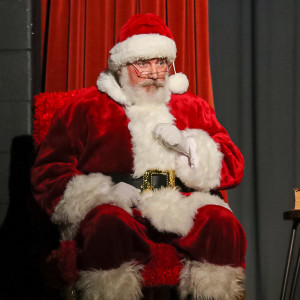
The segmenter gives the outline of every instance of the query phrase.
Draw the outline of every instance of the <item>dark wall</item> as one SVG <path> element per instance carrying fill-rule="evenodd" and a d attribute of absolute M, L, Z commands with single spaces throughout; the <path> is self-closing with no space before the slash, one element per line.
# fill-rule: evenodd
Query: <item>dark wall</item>
<path fill-rule="evenodd" d="M 248 242 L 246 275 L 247 279 L 247 299 L 266 300 L 279 299 L 292 222 L 283 220 L 283 212 L 294 208 L 294 198 L 293 187 L 300 187 L 300 25 L 300 2 L 293 0 L 249 0 L 245 1 L 235 0 L 220 1 L 209 0 L 210 35 L 210 54 L 215 105 L 218 118 L 228 131 L 234 141 L 238 145 L 245 157 L 245 172 L 243 181 L 239 187 L 229 192 L 229 200 L 234 212 L 245 228 Z M 300 288 L 298 285 L 298 293 L 295 299 L 300 299 Z M 294 255 L 298 254 L 299 237 Z"/>
<path fill-rule="evenodd" d="M 31 112 L 32 98 L 33 93 L 37 91 L 38 81 L 34 76 L 37 75 L 39 68 L 36 62 L 38 55 L 34 56 L 38 49 L 39 30 L 36 27 L 37 23 L 33 16 L 39 17 L 34 12 L 39 6 L 39 1 L 27 0 L 0 0 L 0 92 L 0 162 L 1 166 L 0 177 L 0 224 L 2 224 L 8 211 L 9 203 L 9 192 L 8 185 L 9 181 L 10 153 L 13 139 L 23 135 L 31 135 L 31 130 L 32 116 Z"/>
<path fill-rule="evenodd" d="M 30 167 L 34 159 L 34 152 L 31 134 L 32 126 L 32 115 L 31 111 L 32 101 L 32 95 L 39 92 L 40 79 L 39 72 L 40 59 L 39 16 L 40 0 L 0 0 L 0 162 L 1 166 L 0 173 L 0 280 L 0 299 L 6 300 L 19 299 L 43 299 L 40 295 L 44 292 L 39 273 L 38 259 L 41 243 L 38 243 L 37 227 L 34 223 L 29 208 L 31 204 L 29 176 Z"/>

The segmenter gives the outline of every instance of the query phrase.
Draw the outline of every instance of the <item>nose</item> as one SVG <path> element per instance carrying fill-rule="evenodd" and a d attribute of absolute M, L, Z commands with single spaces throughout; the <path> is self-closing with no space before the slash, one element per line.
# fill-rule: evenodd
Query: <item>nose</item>
<path fill-rule="evenodd" d="M 149 78 L 153 79 L 157 79 L 158 77 L 158 72 L 157 67 L 155 63 L 151 63 L 151 67 L 149 71 L 150 71 L 149 76 Z"/>

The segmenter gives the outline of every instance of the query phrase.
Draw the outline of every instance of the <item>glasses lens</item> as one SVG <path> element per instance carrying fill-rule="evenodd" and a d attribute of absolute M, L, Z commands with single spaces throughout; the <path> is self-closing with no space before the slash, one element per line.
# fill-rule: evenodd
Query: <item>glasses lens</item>
<path fill-rule="evenodd" d="M 153 74 L 157 74 L 157 78 L 160 79 L 166 78 L 165 77 L 166 73 L 168 73 L 168 71 L 152 72 L 148 72 L 144 71 L 146 72 L 140 72 L 138 76 L 138 77 L 146 79 L 149 78 L 150 75 Z"/>
<path fill-rule="evenodd" d="M 145 78 L 145 79 L 149 77 L 150 72 L 140 72 L 139 75 L 140 78 Z"/>

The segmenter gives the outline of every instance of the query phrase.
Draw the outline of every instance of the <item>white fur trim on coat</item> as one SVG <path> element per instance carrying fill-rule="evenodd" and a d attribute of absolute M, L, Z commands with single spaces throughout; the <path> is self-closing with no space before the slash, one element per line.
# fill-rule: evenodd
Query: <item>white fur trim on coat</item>
<path fill-rule="evenodd" d="M 82 221 L 88 212 L 98 205 L 106 203 L 114 203 L 110 198 L 109 192 L 113 184 L 110 177 L 99 173 L 91 173 L 88 175 L 78 175 L 73 177 L 68 183 L 62 198 L 55 208 L 54 212 L 51 219 L 52 222 L 59 225 L 62 240 L 72 239 L 76 233 L 80 222 Z"/>
<path fill-rule="evenodd" d="M 181 299 L 185 299 L 189 294 L 192 295 L 192 299 L 198 300 L 203 299 L 228 300 L 239 299 L 243 294 L 245 290 L 244 286 L 245 276 L 243 268 L 239 267 L 233 267 L 225 265 L 223 266 L 216 265 L 205 262 L 187 261 L 180 273 L 180 281 L 178 287 Z"/>
<path fill-rule="evenodd" d="M 175 168 L 175 152 L 172 150 L 166 147 L 153 136 L 153 130 L 158 123 L 167 123 L 171 124 L 174 122 L 174 118 L 171 114 L 168 107 L 165 104 L 159 105 L 146 104 L 148 105 L 137 105 L 127 108 L 126 114 L 130 120 L 128 127 L 132 137 L 134 160 L 134 177 L 141 177 L 148 169 L 157 169 L 166 170 Z"/>
<path fill-rule="evenodd" d="M 177 155 L 175 168 L 176 174 L 186 186 L 203 191 L 208 191 L 219 186 L 220 182 L 221 171 L 223 155 L 218 149 L 218 145 L 208 134 L 208 133 L 200 129 L 187 129 L 182 132 L 190 140 L 192 144 L 191 150 L 194 163 L 194 167 L 191 167 L 187 157 L 181 154 Z"/>
<path fill-rule="evenodd" d="M 91 173 L 87 175 L 78 175 L 73 177 L 68 183 L 62 198 L 55 208 L 51 221 L 59 226 L 61 236 L 61 240 L 72 240 L 76 234 L 79 224 L 85 217 L 87 213 L 98 205 L 107 204 L 113 204 L 123 209 L 130 214 L 132 215 L 131 204 L 123 200 L 125 199 L 118 198 L 112 193 L 113 185 L 111 178 L 100 173 Z"/>
<path fill-rule="evenodd" d="M 124 105 L 130 106 L 131 105 L 130 101 L 128 101 L 126 96 L 122 90 L 114 77 L 111 73 L 107 72 L 101 72 L 97 80 L 97 86 L 100 91 L 105 93 L 109 95 L 112 99 L 121 104 Z"/>
<path fill-rule="evenodd" d="M 113 75 L 110 71 L 101 72 L 97 80 L 97 87 L 101 92 L 105 93 L 115 101 L 121 105 L 130 106 L 132 105 L 132 101 L 128 100 L 125 94 Z M 169 77 L 168 82 L 168 86 L 171 93 L 177 94 L 181 94 L 187 91 L 188 85 L 188 80 L 185 75 L 181 73 L 178 73 Z M 178 74 L 181 79 L 179 82 L 174 82 L 173 77 L 174 75 L 178 79 Z"/>
<path fill-rule="evenodd" d="M 75 288 L 79 290 L 80 294 L 82 295 L 82 299 L 89 300 L 139 300 L 142 296 L 141 287 L 142 289 L 142 278 L 141 271 L 143 267 L 132 262 L 123 263 L 119 268 L 108 270 L 100 270 L 80 271 L 80 279 L 76 283 Z"/>
<path fill-rule="evenodd" d="M 165 36 L 157 34 L 141 34 L 137 35 L 134 35 L 128 38 L 124 41 L 117 43 L 110 51 L 110 56 L 108 62 L 108 66 L 110 70 L 116 71 L 128 63 L 132 63 L 138 60 L 142 59 L 163 58 L 167 58 L 171 62 L 175 61 L 177 51 L 175 42 L 171 39 Z"/>
<path fill-rule="evenodd" d="M 193 226 L 194 222 L 194 217 L 198 209 L 206 205 L 218 205 L 230 209 L 227 203 L 217 196 L 201 192 L 196 192 L 187 197 L 183 196 L 178 190 L 170 188 L 163 188 L 152 191 L 147 191 L 142 194 L 142 198 L 138 206 L 143 216 L 149 219 L 156 229 L 162 232 L 171 232 L 183 236 L 187 235 Z"/>
<path fill-rule="evenodd" d="M 53 214 L 51 219 L 53 223 L 60 224 L 78 224 L 90 210 L 101 203 L 101 198 L 108 193 L 113 183 L 112 184 L 111 178 L 100 173 L 91 173 L 88 175 L 78 175 L 73 177 L 68 183 L 62 198 L 56 207 Z"/>

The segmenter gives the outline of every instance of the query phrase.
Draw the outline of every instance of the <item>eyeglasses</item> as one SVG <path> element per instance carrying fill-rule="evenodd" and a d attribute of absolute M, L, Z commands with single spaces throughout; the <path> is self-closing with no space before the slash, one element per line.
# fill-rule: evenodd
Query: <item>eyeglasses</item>
<path fill-rule="evenodd" d="M 136 72 L 136 73 L 139 78 L 143 78 L 145 79 L 149 78 L 152 74 L 157 74 L 157 78 L 160 79 L 164 79 L 166 73 L 169 73 L 171 66 L 167 66 L 166 63 L 165 63 L 161 65 L 158 64 L 157 67 L 158 72 L 151 72 L 147 70 L 139 70 L 136 65 L 132 63 L 133 64 L 131 64 Z M 146 66 L 145 66 L 144 68 L 150 68 Z M 164 69 L 166 70 L 163 70 Z"/>

